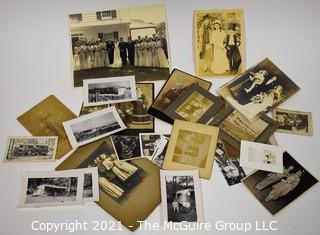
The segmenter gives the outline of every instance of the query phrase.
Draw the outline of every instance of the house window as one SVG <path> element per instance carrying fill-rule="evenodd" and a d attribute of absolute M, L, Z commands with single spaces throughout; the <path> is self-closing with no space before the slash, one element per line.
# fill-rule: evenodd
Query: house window
<path fill-rule="evenodd" d="M 108 10 L 106 11 L 102 11 L 96 12 L 96 15 L 98 20 L 109 19 L 116 18 L 117 16 L 116 10 Z"/>
<path fill-rule="evenodd" d="M 82 21 L 82 14 L 71 14 L 73 15 L 69 15 L 70 22 L 75 23 Z"/>

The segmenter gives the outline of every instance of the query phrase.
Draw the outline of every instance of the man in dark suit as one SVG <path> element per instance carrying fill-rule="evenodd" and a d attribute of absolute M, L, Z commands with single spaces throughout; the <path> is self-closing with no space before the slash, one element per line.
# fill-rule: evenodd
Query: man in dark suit
<path fill-rule="evenodd" d="M 136 42 L 132 41 L 131 37 L 128 37 L 127 48 L 128 55 L 129 61 L 131 65 L 134 65 L 135 51 L 135 43 Z"/>
<path fill-rule="evenodd" d="M 126 65 L 127 63 L 127 43 L 123 41 L 123 38 L 120 38 L 119 46 L 121 61 L 122 59 L 122 65 Z"/>
<path fill-rule="evenodd" d="M 113 41 L 109 39 L 109 40 L 106 41 L 106 47 L 109 59 L 110 64 L 113 64 L 114 58 L 114 50 L 115 46 Z"/>

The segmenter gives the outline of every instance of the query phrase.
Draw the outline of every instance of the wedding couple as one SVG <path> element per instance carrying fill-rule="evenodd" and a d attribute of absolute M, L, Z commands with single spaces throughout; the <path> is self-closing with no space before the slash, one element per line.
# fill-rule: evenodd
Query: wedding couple
<path fill-rule="evenodd" d="M 239 67 L 241 63 L 241 56 L 239 50 L 240 42 L 239 35 L 237 32 L 239 29 L 239 25 L 232 23 L 229 24 L 227 34 L 222 27 L 221 21 L 216 19 L 217 20 L 212 20 L 208 14 L 203 17 L 203 21 L 199 29 L 199 33 L 200 59 L 202 59 L 204 64 L 203 71 L 216 74 L 222 74 L 228 72 L 235 74 L 238 72 Z"/>

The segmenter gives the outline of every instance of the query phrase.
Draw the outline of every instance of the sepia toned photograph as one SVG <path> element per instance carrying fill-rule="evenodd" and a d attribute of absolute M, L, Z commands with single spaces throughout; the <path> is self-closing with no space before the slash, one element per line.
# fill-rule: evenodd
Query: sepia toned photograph
<path fill-rule="evenodd" d="M 187 121 L 205 124 L 222 108 L 224 104 L 223 100 L 210 93 L 210 92 L 195 84 L 193 84 L 173 102 L 169 106 L 164 112 L 166 116 L 171 118 L 173 123 L 175 119 L 185 120 Z"/>
<path fill-rule="evenodd" d="M 217 90 L 218 94 L 222 96 L 225 100 L 246 117 L 249 121 L 253 121 L 259 118 L 261 114 L 269 112 L 277 106 L 285 101 L 298 91 L 300 89 L 292 80 L 267 58 L 264 59 L 264 60 L 248 69 L 242 74 Z"/>
<path fill-rule="evenodd" d="M 116 9 L 104 9 L 79 13 L 69 14 L 69 20 L 73 76 L 73 83 L 75 87 L 82 86 L 83 80 L 105 77 L 113 77 L 135 75 L 137 81 L 145 81 L 166 80 L 170 73 L 170 64 L 169 43 L 167 29 L 166 10 L 164 5 L 152 5 L 148 6 Z"/>
<path fill-rule="evenodd" d="M 125 76 L 121 77 L 106 78 L 94 79 L 89 79 L 84 81 L 83 85 L 84 105 L 85 107 L 90 106 L 94 106 L 110 104 L 117 103 L 132 101 L 137 99 L 136 92 L 136 87 L 135 80 L 134 76 Z"/>
<path fill-rule="evenodd" d="M 210 88 L 212 83 L 177 69 L 174 69 L 166 82 L 162 88 L 148 112 L 152 115 L 160 119 L 169 122 L 173 121 L 168 117 L 166 117 L 164 113 L 165 109 L 169 107 L 170 104 L 174 101 L 185 91 L 193 84 L 196 84 L 203 88 L 207 90 Z"/>
<path fill-rule="evenodd" d="M 235 76 L 243 72 L 245 68 L 245 45 L 244 14 L 242 9 L 224 9 L 222 10 L 198 10 L 194 11 L 194 46 L 196 73 L 197 76 L 206 77 L 218 77 Z"/>
<path fill-rule="evenodd" d="M 219 167 L 221 172 L 229 186 L 235 185 L 236 184 L 241 183 L 242 179 L 246 177 L 247 176 L 243 168 L 241 167 L 238 159 L 230 159 L 228 155 L 227 154 L 225 147 L 222 141 L 219 139 L 217 143 L 217 145 L 215 155 L 215 160 Z"/>
<path fill-rule="evenodd" d="M 163 164 L 164 159 L 166 152 L 170 137 L 170 134 L 152 133 L 141 133 L 139 134 L 140 142 L 140 150 L 143 157 L 147 157 L 150 160 L 155 164 L 161 168 Z"/>
<path fill-rule="evenodd" d="M 104 137 L 115 133 L 125 129 L 126 128 L 114 106 L 106 109 L 89 114 L 85 115 L 63 123 L 66 132 L 72 146 L 75 148 L 89 143 Z"/>
<path fill-rule="evenodd" d="M 166 153 L 164 162 L 163 169 L 170 170 L 188 170 L 199 169 L 199 173 L 200 177 L 206 179 L 210 179 L 212 171 L 215 150 L 219 133 L 219 128 L 217 127 L 194 123 L 189 122 L 180 120 L 176 120 L 174 123 L 171 135 Z"/>
<path fill-rule="evenodd" d="M 264 144 L 249 141 L 245 141 L 241 140 L 240 157 L 240 166 L 245 167 L 256 169 L 272 172 L 283 173 L 283 154 L 284 150 L 282 147 L 274 145 Z"/>
<path fill-rule="evenodd" d="M 219 110 L 219 111 L 209 123 L 209 125 L 218 126 L 221 128 L 220 137 L 225 141 L 237 148 L 240 149 L 240 144 L 241 140 L 244 140 L 257 142 L 266 143 L 272 134 L 276 131 L 278 126 L 276 122 L 271 118 L 264 114 L 260 116 L 260 118 L 254 121 L 249 121 L 238 111 L 234 109 L 231 106 L 227 105 L 224 108 Z"/>
<path fill-rule="evenodd" d="M 259 170 L 255 172 L 242 181 L 244 184 L 250 191 L 273 216 L 296 199 L 318 182 L 318 180 L 314 177 L 302 166 L 287 152 L 283 152 L 283 173 L 270 173 L 266 171 Z"/>
<path fill-rule="evenodd" d="M 23 173 L 22 176 L 21 192 L 20 199 L 18 207 L 22 208 L 29 207 L 35 207 L 56 206 L 78 204 L 82 204 L 83 185 L 84 175 L 80 172 L 72 172 L 68 171 L 64 172 L 31 172 Z"/>
<path fill-rule="evenodd" d="M 54 161 L 58 142 L 58 137 L 54 136 L 39 137 L 25 136 L 21 136 L 17 137 L 8 137 L 7 146 L 6 152 L 4 157 L 3 162 L 29 162 L 50 161 Z"/>
<path fill-rule="evenodd" d="M 59 100 L 53 95 L 50 95 L 42 101 L 17 118 L 18 121 L 34 136 L 58 136 L 58 142 L 56 154 L 56 158 L 59 159 L 71 150 L 72 148 L 63 127 L 63 122 L 76 118 L 76 115 L 69 109 Z"/>
<path fill-rule="evenodd" d="M 161 210 L 162 220 L 165 222 L 171 222 L 176 223 L 185 222 L 194 223 L 203 221 L 203 213 L 201 193 L 200 182 L 197 170 L 183 171 L 167 171 L 161 170 L 160 172 L 162 205 Z"/>
<path fill-rule="evenodd" d="M 282 109 L 274 109 L 272 113 L 272 117 L 277 121 L 279 125 L 277 131 L 278 132 L 292 134 L 310 136 L 314 135 L 313 134 L 312 113 L 310 112 L 304 112 L 292 110 Z"/>
<path fill-rule="evenodd" d="M 119 160 L 128 160 L 142 157 L 140 150 L 140 145 L 139 136 L 135 135 L 112 135 L 111 138 L 115 151 Z"/>

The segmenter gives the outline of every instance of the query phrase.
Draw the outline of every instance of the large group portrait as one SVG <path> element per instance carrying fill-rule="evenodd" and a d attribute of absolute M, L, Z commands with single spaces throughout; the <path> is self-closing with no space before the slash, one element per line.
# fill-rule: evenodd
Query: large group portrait
<path fill-rule="evenodd" d="M 267 58 L 264 59 L 264 60 L 248 69 L 244 73 L 218 89 L 218 93 L 229 103 L 236 109 L 246 117 L 249 121 L 253 121 L 259 118 L 264 113 L 268 112 L 289 98 L 300 89 L 289 77 Z"/>
<path fill-rule="evenodd" d="M 106 9 L 73 14 L 69 15 L 69 21 L 72 52 L 72 60 L 73 82 L 75 87 L 82 86 L 83 80 L 105 77 L 111 77 L 135 75 L 137 81 L 143 81 L 166 80 L 170 72 L 169 44 L 167 30 L 166 10 L 164 5 L 162 5 L 115 9 Z"/>
<path fill-rule="evenodd" d="M 198 10 L 194 12 L 194 46 L 196 73 L 198 76 L 207 77 L 218 77 L 233 76 L 242 73 L 245 67 L 245 43 L 243 10 Z"/>

